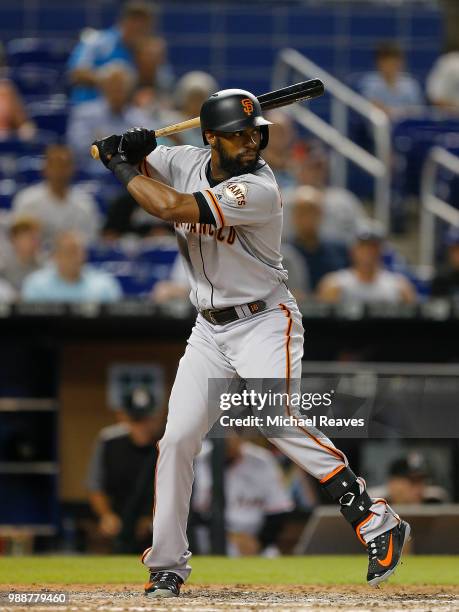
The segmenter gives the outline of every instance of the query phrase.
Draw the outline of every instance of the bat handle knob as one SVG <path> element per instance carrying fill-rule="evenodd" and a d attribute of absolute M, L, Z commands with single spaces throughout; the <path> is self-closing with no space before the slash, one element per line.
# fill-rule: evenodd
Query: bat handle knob
<path fill-rule="evenodd" d="M 92 145 L 90 150 L 92 158 L 96 160 L 100 159 L 99 158 L 99 151 L 97 145 Z"/>

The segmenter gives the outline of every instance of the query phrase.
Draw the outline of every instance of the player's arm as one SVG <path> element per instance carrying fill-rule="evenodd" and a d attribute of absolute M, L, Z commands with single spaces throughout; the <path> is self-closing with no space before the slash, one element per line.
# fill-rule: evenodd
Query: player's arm
<path fill-rule="evenodd" d="M 125 133 L 122 137 L 114 135 L 93 143 L 98 146 L 100 159 L 106 167 L 112 171 L 121 183 L 125 185 L 128 191 L 144 210 L 150 214 L 165 221 L 177 222 L 204 223 L 216 223 L 208 205 L 203 198 L 192 194 L 184 194 L 163 183 L 140 174 L 136 168 L 139 164 L 156 146 L 156 139 L 150 130 L 135 128 Z"/>
<path fill-rule="evenodd" d="M 150 214 L 165 221 L 198 223 L 200 220 L 200 208 L 194 195 L 181 193 L 174 189 L 156 180 L 138 174 L 129 181 L 126 186 L 129 192 L 142 208 Z"/>

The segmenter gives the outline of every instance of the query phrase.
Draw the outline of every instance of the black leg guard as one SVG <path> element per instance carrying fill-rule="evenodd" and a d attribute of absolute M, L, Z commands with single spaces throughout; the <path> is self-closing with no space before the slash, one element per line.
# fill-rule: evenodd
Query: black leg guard
<path fill-rule="evenodd" d="M 343 516 L 351 525 L 354 528 L 364 519 L 370 514 L 370 509 L 372 502 L 366 490 L 360 493 L 360 486 L 357 477 L 349 467 L 345 467 L 323 484 L 322 486 L 334 501 L 339 501 L 341 506 L 340 510 Z"/>

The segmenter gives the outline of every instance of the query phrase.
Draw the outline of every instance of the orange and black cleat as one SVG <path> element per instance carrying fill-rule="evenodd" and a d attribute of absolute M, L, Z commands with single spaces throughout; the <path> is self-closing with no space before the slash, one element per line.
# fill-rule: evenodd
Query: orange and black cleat
<path fill-rule="evenodd" d="M 175 572 L 167 571 L 160 571 L 156 572 L 150 572 L 150 578 L 148 583 L 144 587 L 146 597 L 165 598 L 178 597 L 180 593 L 180 588 L 184 581 Z"/>
<path fill-rule="evenodd" d="M 405 544 L 410 538 L 411 527 L 407 522 L 402 520 L 398 525 L 373 539 L 367 545 L 369 560 L 367 579 L 369 585 L 376 586 L 393 574 L 401 559 L 403 549 Z"/>

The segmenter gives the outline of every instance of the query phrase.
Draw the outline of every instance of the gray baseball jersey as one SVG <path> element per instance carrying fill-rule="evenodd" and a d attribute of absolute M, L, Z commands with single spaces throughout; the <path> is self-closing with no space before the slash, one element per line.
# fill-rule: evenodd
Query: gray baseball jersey
<path fill-rule="evenodd" d="M 282 200 L 271 168 L 262 160 L 254 172 L 226 180 L 212 187 L 209 182 L 207 169 L 210 159 L 210 150 L 188 146 L 173 147 L 159 146 L 146 158 L 165 183 L 184 193 L 201 193 L 209 206 L 215 221 L 215 226 L 206 224 L 180 223 L 175 224 L 180 252 L 184 259 L 191 287 L 190 298 L 197 309 L 222 308 L 243 304 L 265 297 L 282 282 L 287 280 L 287 273 L 282 266 L 282 257 L 280 252 L 282 225 Z"/>
<path fill-rule="evenodd" d="M 143 563 L 153 571 L 169 569 L 185 580 L 191 571 L 186 529 L 193 481 L 193 462 L 201 447 L 202 441 L 219 414 L 218 406 L 209 399 L 209 380 L 217 379 L 229 384 L 236 376 L 243 380 L 264 379 L 280 380 L 291 393 L 300 380 L 303 349 L 302 316 L 285 282 L 288 276 L 281 263 L 282 202 L 272 171 L 263 160 L 254 171 L 213 185 L 209 170 L 210 151 L 189 146 L 173 147 L 158 146 L 142 167 L 144 174 L 150 174 L 152 165 L 163 181 L 183 193 L 193 193 L 200 204 L 214 218 L 214 224 L 177 223 L 176 230 L 191 287 L 191 298 L 198 310 L 235 306 L 238 312 L 249 302 L 263 298 L 267 310 L 255 315 L 245 312 L 243 317 L 226 325 L 212 325 L 199 313 L 179 366 L 169 401 L 168 419 L 164 435 L 158 445 L 159 457 L 157 462 L 152 546 L 143 554 Z M 275 437 L 270 441 L 304 469 L 323 482 L 348 463 L 346 457 L 319 430 L 302 428 L 301 437 Z M 366 540 L 393 527 L 398 521 L 385 502 L 374 500 L 371 517 L 362 527 L 359 534 Z"/>

